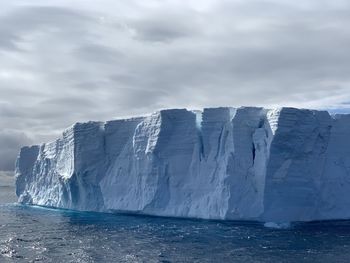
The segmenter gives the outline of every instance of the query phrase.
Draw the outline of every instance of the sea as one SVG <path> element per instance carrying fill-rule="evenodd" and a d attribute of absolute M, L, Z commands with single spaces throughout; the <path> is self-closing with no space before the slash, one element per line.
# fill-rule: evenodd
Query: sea
<path fill-rule="evenodd" d="M 191 262 L 296 262 L 350 262 L 350 221 L 337 221 L 302 223 L 297 223 L 277 228 L 272 224 L 265 225 L 259 222 L 198 220 L 167 218 L 135 215 L 80 212 L 31 206 L 24 206 L 16 203 L 12 177 L 0 179 L 0 262 L 75 262 Z"/>

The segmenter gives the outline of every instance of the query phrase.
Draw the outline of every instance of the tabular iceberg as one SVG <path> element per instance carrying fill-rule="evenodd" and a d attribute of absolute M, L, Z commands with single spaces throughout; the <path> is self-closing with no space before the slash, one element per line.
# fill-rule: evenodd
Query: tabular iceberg
<path fill-rule="evenodd" d="M 189 111 L 185 109 L 162 110 L 149 116 L 105 122 L 77 123 L 63 132 L 62 136 L 55 141 L 38 146 L 22 147 L 16 163 L 16 193 L 21 203 L 89 211 L 141 213 L 151 215 L 213 219 L 253 220 L 281 222 L 350 218 L 350 115 L 339 115 L 331 116 L 328 112 L 290 108 L 267 109 L 251 107 L 231 108 L 207 108 L 202 111 Z"/>

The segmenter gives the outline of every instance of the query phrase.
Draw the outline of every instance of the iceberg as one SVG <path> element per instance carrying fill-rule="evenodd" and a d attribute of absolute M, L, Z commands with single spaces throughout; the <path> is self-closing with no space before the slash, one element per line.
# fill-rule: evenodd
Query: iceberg
<path fill-rule="evenodd" d="M 19 203 L 87 211 L 135 213 L 162 216 L 231 220 L 255 220 L 267 222 L 284 222 L 341 219 L 350 218 L 350 115 L 331 115 L 326 111 L 321 111 L 283 107 L 274 109 L 251 107 L 230 108 L 230 106 L 193 111 L 182 109 L 161 110 L 148 116 L 104 122 L 77 123 L 65 130 L 58 140 L 36 146 L 22 147 L 16 162 L 16 192 Z"/>

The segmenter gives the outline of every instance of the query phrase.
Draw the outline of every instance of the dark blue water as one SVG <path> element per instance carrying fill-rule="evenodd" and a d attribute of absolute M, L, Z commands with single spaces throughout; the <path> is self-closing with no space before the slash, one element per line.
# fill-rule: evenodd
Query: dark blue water
<path fill-rule="evenodd" d="M 57 210 L 8 204 L 15 202 L 13 176 L 0 175 L 0 263 L 5 262 L 246 262 L 350 262 L 350 221 L 317 222 L 305 224 L 294 224 L 291 228 L 282 230 L 266 228 L 260 223 L 206 221 L 109 214 L 85 213 L 62 210 Z"/>
<path fill-rule="evenodd" d="M 0 205 L 0 262 L 247 262 L 350 262 L 350 221 L 324 222 L 301 224 L 297 224 L 288 229 L 281 230 L 267 228 L 259 223 L 206 221 L 123 215 L 77 212 L 30 207 L 15 205 Z"/>

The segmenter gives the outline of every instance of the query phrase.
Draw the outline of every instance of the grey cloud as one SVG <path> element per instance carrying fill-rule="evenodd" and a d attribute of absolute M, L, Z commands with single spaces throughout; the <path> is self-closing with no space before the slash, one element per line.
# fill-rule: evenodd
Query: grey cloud
<path fill-rule="evenodd" d="M 0 186 L 3 186 L 12 185 L 13 181 L 13 171 L 0 171 Z"/>
<path fill-rule="evenodd" d="M 128 107 L 135 108 L 135 109 L 139 108 L 146 109 L 151 106 L 158 106 L 161 104 L 155 104 L 163 99 L 162 98 L 169 96 L 168 92 L 161 90 L 156 90 L 140 88 L 134 88 L 133 89 L 131 85 L 125 88 L 116 88 L 114 94 L 112 95 L 115 99 L 119 101 L 119 102 L 117 107 L 121 109 Z M 137 85 L 141 87 L 143 86 Z"/>
<path fill-rule="evenodd" d="M 154 14 L 150 17 L 146 17 L 142 19 L 134 21 L 131 21 L 127 24 L 136 31 L 136 38 L 141 40 L 153 42 L 168 42 L 173 41 L 177 39 L 189 37 L 193 38 L 193 37 L 199 33 L 199 31 L 196 27 L 196 21 L 189 16 L 182 14 L 174 14 L 170 13 L 165 16 L 164 14 Z"/>
<path fill-rule="evenodd" d="M 348 50 L 350 42 L 350 7 L 346 4 L 335 6 L 310 0 L 303 4 L 292 1 L 213 1 L 212 7 L 203 11 L 195 10 L 186 4 L 173 6 L 167 3 L 140 4 L 135 1 L 122 4 L 106 0 L 102 4 L 77 0 L 79 2 L 55 1 L 48 3 L 46 7 L 35 6 L 29 1 L 26 6 L 8 8 L 7 12 L 0 11 L 0 123 L 2 138 L 9 135 L 5 128 L 14 132 L 16 139 L 5 147 L 5 141 L 0 139 L 0 155 L 5 156 L 0 166 L 0 170 L 12 166 L 20 144 L 27 144 L 31 142 L 38 143 L 55 137 L 66 127 L 77 121 L 96 120 L 105 120 L 120 116 L 148 113 L 160 108 L 177 107 L 239 106 L 244 105 L 271 106 L 281 105 L 347 110 L 350 97 L 350 56 Z"/>
<path fill-rule="evenodd" d="M 94 19 L 89 16 L 85 15 L 83 12 L 79 12 L 69 8 L 70 7 L 48 6 L 34 6 L 26 5 L 28 6 L 18 7 L 13 11 L 6 14 L 1 17 L 1 21 L 7 23 L 6 25 L 2 23 L 0 29 L 6 32 L 16 32 L 25 33 L 31 30 L 36 29 L 43 29 L 47 28 L 58 29 L 63 29 L 70 28 L 70 32 L 79 32 L 83 23 L 91 22 Z"/>
<path fill-rule="evenodd" d="M 55 7 L 32 7 L 28 6 L 19 8 L 14 11 L 0 17 L 0 34 L 2 37 L 0 42 L 0 46 L 6 50 L 8 49 L 16 51 L 21 50 L 18 43 L 24 40 L 23 38 L 25 34 L 35 31 L 46 32 L 50 34 L 57 34 L 61 33 L 68 35 L 66 29 L 69 28 L 69 34 L 78 34 L 83 24 L 89 21 L 89 17 L 85 16 L 78 12 L 76 12 L 67 8 Z"/>
<path fill-rule="evenodd" d="M 53 98 L 46 100 L 42 101 L 40 106 L 43 108 L 55 107 L 57 106 L 58 107 L 67 108 L 67 107 L 71 108 L 72 106 L 75 107 L 79 108 L 83 107 L 91 107 L 95 106 L 95 104 L 92 100 L 88 98 L 84 98 L 74 97 L 73 98 L 67 97 L 56 97 L 58 98 Z"/>
<path fill-rule="evenodd" d="M 95 44 L 88 44 L 90 45 L 79 46 L 81 47 L 75 49 L 72 53 L 79 59 L 83 61 L 85 61 L 95 63 L 101 63 L 108 64 L 110 65 L 114 63 L 118 63 L 118 62 L 123 55 L 122 53 L 112 48 L 106 46 Z"/>
<path fill-rule="evenodd" d="M 14 170 L 14 164 L 16 157 L 19 152 L 20 147 L 23 145 L 29 144 L 32 142 L 31 141 L 24 133 L 16 131 L 6 130 L 2 130 L 4 131 L 0 131 L 0 166 L 1 170 L 9 171 Z"/>

